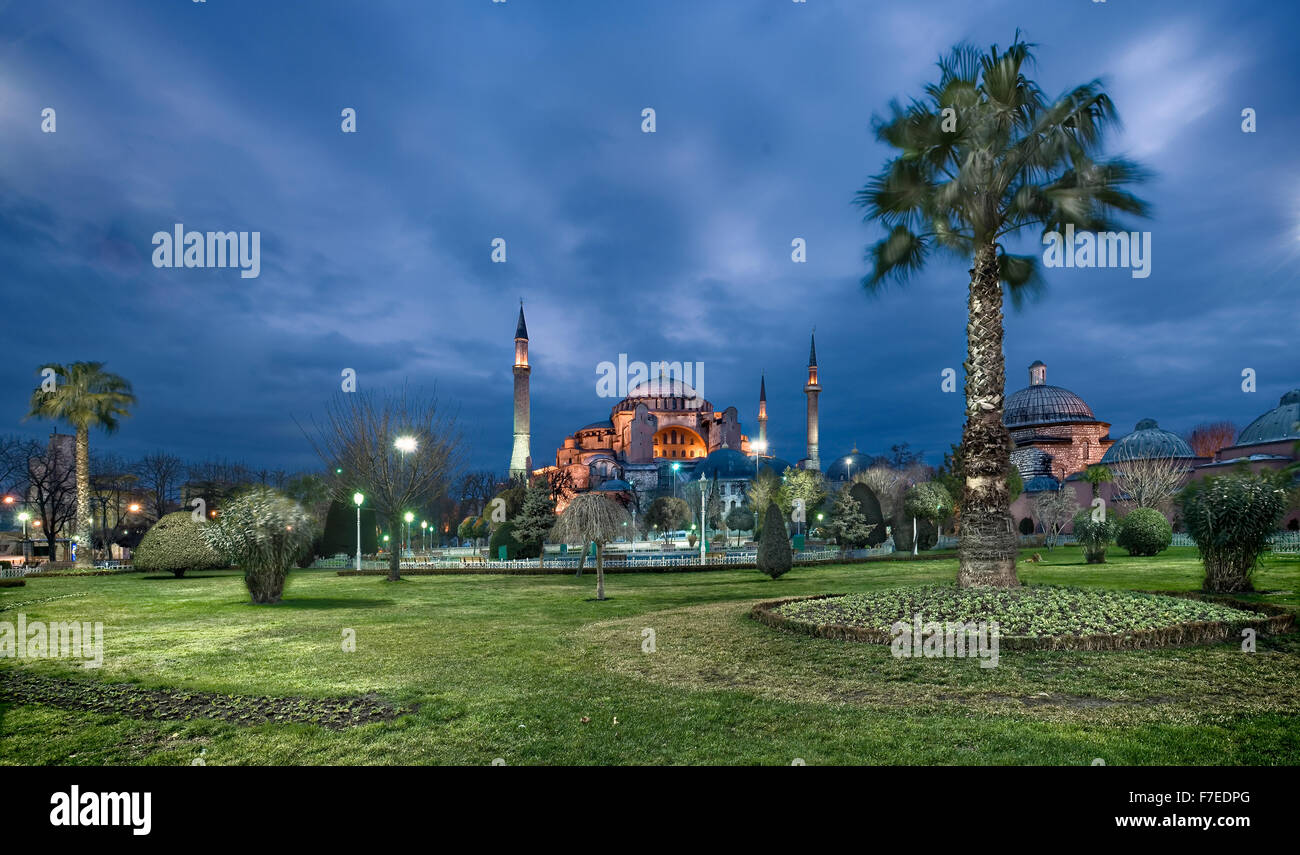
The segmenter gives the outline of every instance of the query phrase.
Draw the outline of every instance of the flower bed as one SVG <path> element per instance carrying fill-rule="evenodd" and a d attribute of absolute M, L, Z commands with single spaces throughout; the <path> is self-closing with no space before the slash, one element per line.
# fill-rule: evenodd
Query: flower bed
<path fill-rule="evenodd" d="M 919 618 L 924 623 L 999 623 L 999 644 L 1006 649 L 1134 649 L 1206 643 L 1240 638 L 1242 629 L 1251 628 L 1261 633 L 1287 632 L 1294 624 L 1294 613 L 1279 607 L 1197 595 L 1031 585 L 1014 589 L 960 588 L 953 586 L 923 586 L 845 595 L 827 595 L 762 602 L 753 607 L 750 616 L 766 625 L 819 637 L 874 643 L 890 643 L 895 622 L 911 625 Z"/>

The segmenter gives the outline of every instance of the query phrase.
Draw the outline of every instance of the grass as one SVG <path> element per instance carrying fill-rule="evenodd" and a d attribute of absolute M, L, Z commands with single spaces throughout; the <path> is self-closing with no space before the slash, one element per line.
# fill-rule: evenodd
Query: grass
<path fill-rule="evenodd" d="M 207 764 L 458 764 L 562 764 L 789 764 L 799 757 L 809 764 L 1090 764 L 1297 764 L 1300 757 L 1300 633 L 1260 641 L 1257 654 L 1244 654 L 1237 643 L 1126 652 L 1005 652 L 997 668 L 980 668 L 973 660 L 893 659 L 887 648 L 785 634 L 750 621 L 747 608 L 757 600 L 822 593 L 850 593 L 949 582 L 956 562 L 947 559 L 799 569 L 773 582 L 753 570 L 609 576 L 607 602 L 595 603 L 593 576 L 423 576 L 397 583 L 310 570 L 295 574 L 279 607 L 253 607 L 237 574 L 213 573 L 178 579 L 135 575 L 31 580 L 26 587 L 0 590 L 0 619 L 103 621 L 104 667 L 90 672 L 67 660 L 0 660 L 0 672 L 17 667 L 26 676 L 98 681 L 116 692 L 171 690 L 258 708 L 360 697 L 414 713 L 341 729 L 293 720 L 246 724 L 171 707 L 165 719 L 93 708 L 30 702 L 0 703 L 0 764 L 187 764 L 201 755 Z M 1095 588 L 1190 591 L 1200 586 L 1195 550 L 1177 547 L 1150 559 L 1113 555 L 1107 565 L 1085 565 L 1077 549 L 1040 550 L 1044 563 L 1019 565 L 1025 582 Z M 1276 558 L 1258 572 L 1254 600 L 1300 607 L 1300 558 Z M 355 652 L 344 651 L 345 629 L 355 633 Z"/>

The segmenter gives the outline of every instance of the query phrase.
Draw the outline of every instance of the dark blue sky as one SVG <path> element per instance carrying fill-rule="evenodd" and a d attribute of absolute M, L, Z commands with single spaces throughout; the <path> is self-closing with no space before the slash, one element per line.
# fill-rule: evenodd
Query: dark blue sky
<path fill-rule="evenodd" d="M 1204 420 L 1230 419 L 1242 426 L 1299 384 L 1297 266 L 1300 256 L 1300 160 L 1295 45 L 1300 15 L 1294 2 L 831 2 L 583 2 L 291 3 L 161 1 L 9 3 L 0 12 L 0 258 L 7 358 L 0 360 L 0 430 L 44 434 L 49 425 L 20 421 L 40 362 L 99 359 L 134 382 L 141 404 L 118 435 L 95 445 L 130 455 L 161 446 L 188 458 L 223 457 L 292 470 L 316 463 L 293 420 L 318 414 L 349 366 L 364 387 L 423 385 L 459 407 L 475 466 L 505 470 L 511 445 L 511 342 L 519 297 L 525 298 L 532 341 L 533 460 L 547 464 L 566 433 L 607 415 L 611 402 L 595 396 L 596 364 L 617 358 L 704 361 L 708 399 L 736 407 L 752 432 L 760 369 L 767 371 L 772 452 L 801 458 L 808 331 L 816 324 L 821 368 L 822 457 L 908 442 L 934 459 L 961 435 L 962 399 L 940 391 L 940 372 L 964 360 L 966 265 L 939 263 L 903 288 L 869 299 L 860 289 L 863 250 L 880 232 L 862 223 L 851 196 L 888 156 L 870 135 L 870 119 L 894 98 L 920 95 L 937 56 L 958 41 L 1007 44 L 1018 27 L 1039 46 L 1037 78 L 1049 94 L 1102 75 L 1126 124 L 1111 149 L 1140 159 L 1158 175 L 1143 191 L 1154 211 L 1152 276 L 1133 280 L 1126 271 L 1050 270 L 1043 300 L 1007 320 L 1009 389 L 1023 387 L 1031 360 L 1046 361 L 1050 380 L 1080 393 L 1119 436 L 1147 415 L 1180 432 Z M 243 280 L 235 270 L 154 269 L 150 237 L 180 221 L 192 229 L 261 231 L 261 277 Z M 490 263 L 492 238 L 508 240 L 508 263 Z M 340 133 L 342 108 L 357 109 L 358 133 Z M 808 263 L 790 262 L 792 238 L 807 239 Z M 57 109 L 57 133 L 41 133 L 41 108 Z M 1258 133 L 1241 132 L 1242 108 L 1258 111 Z M 657 134 L 639 131 L 645 106 L 657 110 Z M 1258 393 L 1241 392 L 1242 369 L 1256 369 Z"/>

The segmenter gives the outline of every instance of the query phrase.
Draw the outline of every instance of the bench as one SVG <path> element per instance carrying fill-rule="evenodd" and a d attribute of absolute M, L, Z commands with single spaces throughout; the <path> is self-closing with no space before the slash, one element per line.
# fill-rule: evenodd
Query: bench
<path fill-rule="evenodd" d="M 481 556 L 467 556 L 460 559 L 462 565 L 484 565 L 487 561 Z"/>

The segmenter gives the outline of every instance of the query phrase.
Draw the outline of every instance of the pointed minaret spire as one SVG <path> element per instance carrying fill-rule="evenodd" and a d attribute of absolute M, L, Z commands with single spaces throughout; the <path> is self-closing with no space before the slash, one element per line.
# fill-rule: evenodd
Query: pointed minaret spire
<path fill-rule="evenodd" d="M 528 357 L 528 336 L 521 297 L 515 340 L 515 357 L 513 369 L 514 379 L 514 439 L 510 467 L 510 478 L 515 479 L 527 479 L 531 469 L 530 440 L 530 406 L 529 387 L 530 367 Z"/>
<path fill-rule="evenodd" d="M 766 428 L 768 419 L 767 414 L 765 384 L 765 374 L 762 374 L 760 382 L 760 391 L 758 417 L 759 432 L 758 435 L 758 444 L 760 453 L 766 450 Z"/>
<path fill-rule="evenodd" d="M 818 380 L 818 370 L 815 347 L 815 327 L 814 327 L 811 340 L 808 379 L 804 388 L 807 398 L 807 454 L 803 468 L 810 470 L 820 470 L 818 419 L 818 396 L 822 389 Z"/>
<path fill-rule="evenodd" d="M 515 338 L 517 340 L 521 339 L 527 341 L 528 335 L 523 307 L 523 301 L 521 297 L 520 303 L 520 307 Z"/>

